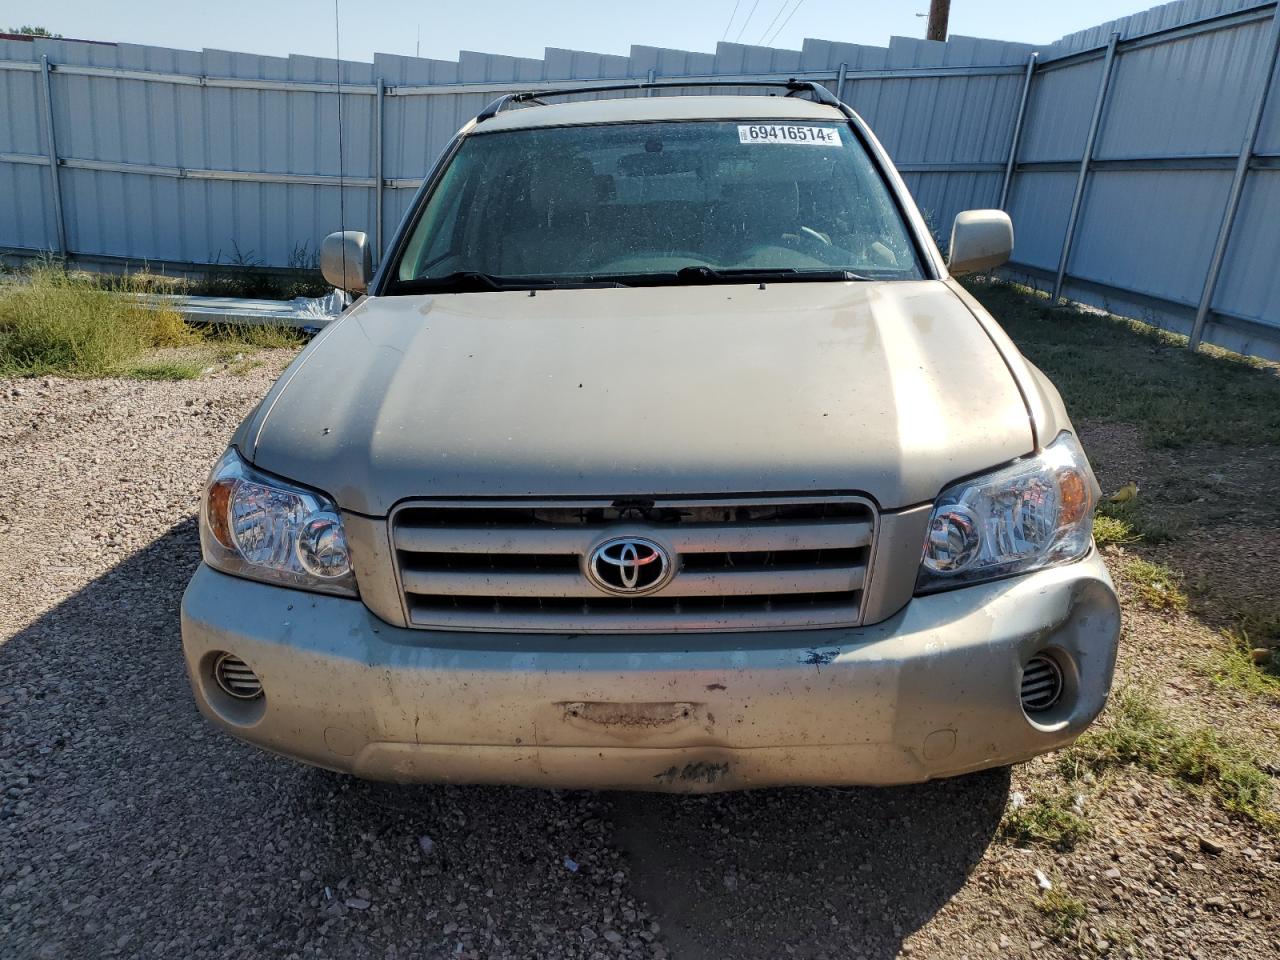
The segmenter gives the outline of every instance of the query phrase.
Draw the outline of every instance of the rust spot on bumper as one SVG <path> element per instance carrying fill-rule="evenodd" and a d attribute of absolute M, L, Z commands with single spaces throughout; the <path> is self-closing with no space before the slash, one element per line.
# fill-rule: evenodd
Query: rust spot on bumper
<path fill-rule="evenodd" d="M 655 775 L 653 779 L 666 784 L 672 784 L 677 782 L 714 784 L 728 775 L 729 769 L 729 762 L 723 762 L 715 763 L 700 761 L 685 764 L 681 767 L 673 766 Z"/>
<path fill-rule="evenodd" d="M 594 724 L 627 728 L 657 728 L 680 724 L 693 718 L 696 712 L 697 704 L 684 702 L 635 703 L 606 701 L 602 702 L 571 702 L 563 704 L 565 719 L 584 721 Z"/>

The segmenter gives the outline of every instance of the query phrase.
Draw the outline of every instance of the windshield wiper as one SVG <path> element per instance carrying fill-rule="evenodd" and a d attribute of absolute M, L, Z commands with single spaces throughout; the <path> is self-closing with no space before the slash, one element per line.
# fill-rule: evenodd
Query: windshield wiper
<path fill-rule="evenodd" d="M 536 277 L 498 276 L 478 271 L 457 271 L 437 277 L 425 277 L 395 281 L 388 292 L 392 295 L 529 290 L 568 288 L 790 282 L 869 281 L 873 278 L 843 269 L 745 268 L 720 269 L 702 265 L 691 265 L 670 273 L 611 275 L 603 274 L 550 278 Z"/>
<path fill-rule="evenodd" d="M 459 292 L 492 291 L 522 288 L 520 284 L 510 286 L 507 278 L 502 278 L 478 271 L 457 271 L 438 277 L 423 277 L 399 281 L 394 286 L 394 292 L 412 294 L 434 292 Z"/>
<path fill-rule="evenodd" d="M 840 269 L 750 268 L 719 269 L 702 265 L 683 267 L 674 274 L 675 281 L 684 284 L 745 283 L 758 282 L 811 282 L 834 281 L 868 281 L 872 278 L 851 271 Z M 659 282 L 671 282 L 662 275 L 654 277 Z"/>
<path fill-rule="evenodd" d="M 407 295 L 427 293 L 448 293 L 551 289 L 556 288 L 613 287 L 627 285 L 612 278 L 597 279 L 593 276 L 556 278 L 498 276 L 478 271 L 457 271 L 438 277 L 422 277 L 394 282 L 389 292 L 392 295 Z"/>

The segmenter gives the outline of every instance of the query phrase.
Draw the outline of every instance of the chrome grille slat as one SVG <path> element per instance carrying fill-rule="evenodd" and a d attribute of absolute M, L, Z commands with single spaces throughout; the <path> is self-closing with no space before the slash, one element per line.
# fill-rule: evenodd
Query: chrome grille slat
<path fill-rule="evenodd" d="M 875 529 L 873 506 L 860 497 L 834 496 L 652 501 L 415 501 L 393 510 L 390 529 L 408 624 L 419 628 L 503 632 L 665 632 L 818 628 L 857 625 Z M 668 550 L 677 574 L 662 587 L 636 596 L 604 592 L 585 575 L 583 565 L 595 545 L 619 535 L 650 537 Z"/>
<path fill-rule="evenodd" d="M 576 614 L 549 612 L 534 614 L 494 611 L 494 622 L 478 621 L 474 613 L 431 607 L 415 611 L 411 624 L 416 627 L 447 630 L 496 632 L 502 629 L 496 619 L 509 616 L 522 616 L 525 622 L 536 622 L 536 626 L 523 628 L 534 632 L 619 634 L 641 632 L 671 632 L 753 631 L 767 629 L 801 629 L 848 626 L 850 606 L 846 605 L 809 608 L 804 618 L 797 618 L 795 611 L 739 610 L 707 611 L 694 615 L 677 612 L 630 612 L 602 613 L 588 609 Z"/>
<path fill-rule="evenodd" d="M 665 539 L 677 553 L 718 552 L 722 551 L 751 552 L 836 549 L 865 546 L 871 542 L 872 526 L 870 522 L 773 523 L 757 527 L 735 527 L 730 524 L 692 523 L 664 529 Z M 535 554 L 575 553 L 581 549 L 584 531 L 592 530 L 603 536 L 607 534 L 609 524 L 577 527 L 395 527 L 395 549 L 414 553 Z"/>
<path fill-rule="evenodd" d="M 734 597 L 793 592 L 799 593 L 848 592 L 861 588 L 864 570 L 860 567 L 816 568 L 777 567 L 759 571 L 682 572 L 653 597 L 719 596 Z M 406 569 L 401 573 L 405 593 L 420 595 L 491 596 L 566 598 L 600 598 L 600 591 L 577 572 L 551 573 L 516 571 L 505 574 L 490 572 L 463 573 L 450 571 L 428 572 Z"/>

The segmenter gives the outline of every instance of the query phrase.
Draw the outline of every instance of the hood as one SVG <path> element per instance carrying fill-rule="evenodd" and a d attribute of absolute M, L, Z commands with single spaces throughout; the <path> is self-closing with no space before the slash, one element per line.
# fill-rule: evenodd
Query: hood
<path fill-rule="evenodd" d="M 244 433 L 246 453 L 260 468 L 328 492 L 346 510 L 382 516 L 399 500 L 412 497 L 641 497 L 712 494 L 860 492 L 887 509 L 929 501 L 949 482 L 1026 454 L 1035 446 L 1027 408 L 1001 354 L 963 303 L 940 281 L 917 281 L 584 289 L 494 292 L 367 299 L 317 337 L 275 386 Z"/>

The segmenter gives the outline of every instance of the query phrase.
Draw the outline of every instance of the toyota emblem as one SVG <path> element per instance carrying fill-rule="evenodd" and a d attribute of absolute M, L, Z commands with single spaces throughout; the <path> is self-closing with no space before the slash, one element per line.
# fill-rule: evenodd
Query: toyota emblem
<path fill-rule="evenodd" d="M 622 537 L 608 540 L 595 547 L 588 556 L 586 567 L 587 575 L 594 585 L 606 592 L 621 595 L 639 595 L 655 591 L 665 585 L 674 571 L 667 550 L 653 541 L 636 537 Z"/>

